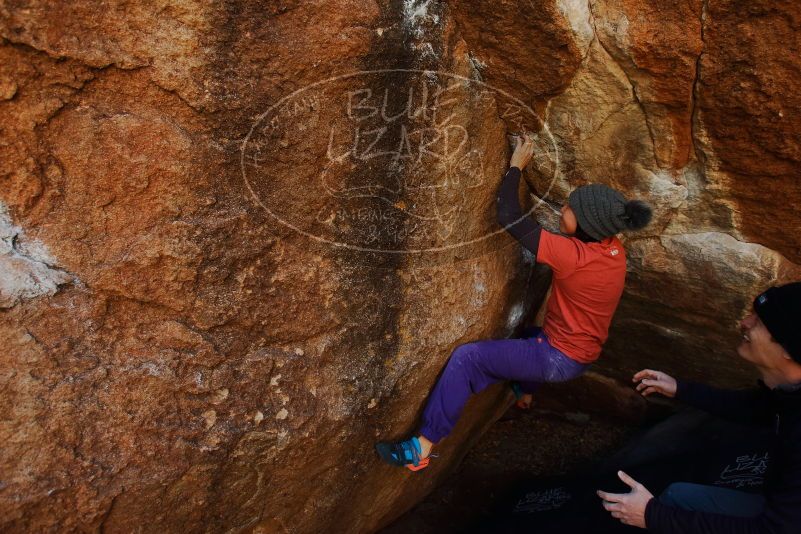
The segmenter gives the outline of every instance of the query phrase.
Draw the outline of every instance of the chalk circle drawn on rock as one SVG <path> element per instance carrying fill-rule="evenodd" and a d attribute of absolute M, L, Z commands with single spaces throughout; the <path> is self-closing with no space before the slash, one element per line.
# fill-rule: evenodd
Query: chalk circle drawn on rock
<path fill-rule="evenodd" d="M 556 142 L 547 125 L 528 105 L 506 92 L 470 78 L 446 72 L 409 69 L 386 69 L 354 72 L 327 78 L 291 92 L 257 117 L 241 146 L 241 169 L 245 184 L 254 201 L 279 223 L 311 239 L 327 245 L 364 252 L 388 254 L 436 254 L 472 245 L 486 253 L 489 245 L 482 243 L 505 231 L 495 220 L 494 203 L 498 185 L 508 164 L 507 153 L 499 154 L 506 143 L 505 130 L 530 131 L 540 128 L 534 137 L 537 146 L 530 167 L 534 168 L 540 184 L 548 184 L 541 193 L 546 199 L 559 173 L 559 155 Z M 537 199 L 525 216 L 530 216 L 544 200 Z"/>

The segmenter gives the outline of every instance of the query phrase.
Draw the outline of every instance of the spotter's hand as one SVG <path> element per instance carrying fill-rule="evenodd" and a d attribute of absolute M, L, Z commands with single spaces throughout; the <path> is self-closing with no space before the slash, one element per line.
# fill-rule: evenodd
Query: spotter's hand
<path fill-rule="evenodd" d="M 648 502 L 654 497 L 644 486 L 633 479 L 622 471 L 618 471 L 619 478 L 631 488 L 631 492 L 623 494 L 615 494 L 602 491 L 597 491 L 597 495 L 602 499 L 604 508 L 611 513 L 612 517 L 619 519 L 623 524 L 634 526 L 641 528 L 646 528 L 645 519 L 645 510 Z"/>
<path fill-rule="evenodd" d="M 525 136 L 515 136 L 515 148 L 510 161 L 510 167 L 517 167 L 522 171 L 531 159 L 534 152 L 534 142 L 532 138 L 527 135 Z"/>
<path fill-rule="evenodd" d="M 647 396 L 653 393 L 660 393 L 665 396 L 671 398 L 675 396 L 677 389 L 677 383 L 675 379 L 663 372 L 647 369 L 640 371 L 633 376 L 632 381 L 639 384 L 635 387 L 643 396 Z"/>

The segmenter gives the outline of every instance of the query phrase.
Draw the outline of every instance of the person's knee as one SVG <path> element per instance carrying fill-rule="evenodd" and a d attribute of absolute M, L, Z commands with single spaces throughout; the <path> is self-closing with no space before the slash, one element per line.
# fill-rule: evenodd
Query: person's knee
<path fill-rule="evenodd" d="M 694 485 L 689 483 L 677 482 L 669 485 L 662 493 L 659 498 L 662 503 L 670 505 L 680 506 L 687 501 L 694 491 Z"/>
<path fill-rule="evenodd" d="M 460 367 L 467 367 L 475 365 L 475 357 L 478 351 L 476 343 L 467 343 L 457 347 L 453 352 L 451 356 L 451 364 Z"/>

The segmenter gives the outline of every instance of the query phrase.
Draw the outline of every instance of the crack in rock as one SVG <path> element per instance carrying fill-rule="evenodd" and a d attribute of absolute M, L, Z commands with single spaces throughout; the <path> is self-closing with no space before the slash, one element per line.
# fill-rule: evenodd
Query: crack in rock
<path fill-rule="evenodd" d="M 691 94 L 691 110 L 690 114 L 691 140 L 692 146 L 696 156 L 697 161 L 703 165 L 706 163 L 706 159 L 705 154 L 702 148 L 698 146 L 699 127 L 698 122 L 700 120 L 698 115 L 699 99 L 699 84 L 701 76 L 702 58 L 706 50 L 706 42 L 704 32 L 704 28 L 706 21 L 708 2 L 705 0 L 702 5 L 702 10 L 700 16 L 700 20 L 701 24 L 700 28 L 701 32 L 700 36 L 702 43 L 702 47 L 697 57 L 695 64 L 695 70 Z"/>

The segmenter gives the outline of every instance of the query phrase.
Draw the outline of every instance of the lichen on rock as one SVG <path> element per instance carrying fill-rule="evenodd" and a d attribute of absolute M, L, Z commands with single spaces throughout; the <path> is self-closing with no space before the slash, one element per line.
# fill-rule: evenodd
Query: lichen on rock
<path fill-rule="evenodd" d="M 41 241 L 28 239 L 21 228 L 13 224 L 6 206 L 0 201 L 0 308 L 9 308 L 24 299 L 30 299 L 41 296 L 53 296 L 60 286 L 75 280 L 70 274 L 58 268 L 55 260 Z"/>

